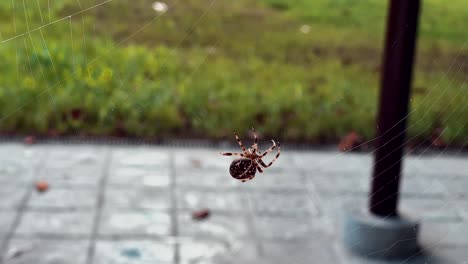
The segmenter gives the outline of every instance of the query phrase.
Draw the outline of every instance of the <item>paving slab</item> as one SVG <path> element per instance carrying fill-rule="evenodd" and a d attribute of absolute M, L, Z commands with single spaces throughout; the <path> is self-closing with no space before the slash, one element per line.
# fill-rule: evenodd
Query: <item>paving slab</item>
<path fill-rule="evenodd" d="M 257 236 L 262 240 L 282 240 L 289 241 L 287 240 L 304 241 L 318 235 L 332 238 L 336 236 L 336 231 L 332 223 L 323 218 L 305 217 L 289 217 L 277 216 L 273 217 L 268 215 L 255 215 L 253 219 L 253 225 Z"/>
<path fill-rule="evenodd" d="M 134 186 L 137 187 L 163 187 L 167 188 L 170 183 L 170 171 L 169 167 L 162 167 L 152 168 L 137 166 L 128 166 L 118 167 L 111 165 L 109 169 L 109 173 L 108 181 L 109 185 L 113 186 L 130 187 Z"/>
<path fill-rule="evenodd" d="M 197 187 L 201 187 L 223 189 L 235 189 L 241 187 L 241 182 L 232 178 L 229 174 L 227 167 L 222 169 L 220 168 L 213 168 L 207 169 L 196 167 L 195 168 L 177 167 L 176 170 L 176 177 L 175 181 L 178 186 Z"/>
<path fill-rule="evenodd" d="M 0 153 L 0 183 L 4 184 L 19 185 L 27 185 L 31 183 L 39 163 L 42 162 L 45 155 L 45 151 L 34 147 L 29 148 L 18 144 L 3 144 Z"/>
<path fill-rule="evenodd" d="M 300 242 L 266 242 L 261 244 L 261 249 L 262 259 L 264 259 L 265 263 L 288 263 L 303 264 L 314 263 L 333 264 L 339 262 L 333 251 L 333 248 L 331 247 L 332 241 L 329 237 L 317 235 L 309 240 Z"/>
<path fill-rule="evenodd" d="M 92 263 L 101 264 L 101 263 L 124 264 L 156 263 L 167 264 L 174 263 L 175 249 L 174 244 L 160 241 L 148 240 L 141 239 L 141 240 L 97 240 Z"/>
<path fill-rule="evenodd" d="M 234 239 L 245 238 L 253 239 L 252 235 L 250 232 L 248 219 L 245 215 L 239 214 L 227 214 L 211 213 L 209 217 L 205 219 L 197 221 L 193 220 L 192 217 L 191 211 L 178 211 L 178 234 L 184 237 L 207 238 L 217 239 L 223 241 L 230 241 Z"/>
<path fill-rule="evenodd" d="M 5 183 L 6 184 L 0 184 L 0 210 L 4 210 L 17 209 L 19 208 L 28 190 L 32 186 L 18 186 L 13 184 L 9 184 Z"/>
<path fill-rule="evenodd" d="M 99 229 L 98 233 L 100 237 L 148 237 L 157 237 L 170 235 L 171 225 L 171 219 L 169 213 L 161 211 L 145 210 L 115 210 L 109 209 L 103 211 L 99 225 Z"/>
<path fill-rule="evenodd" d="M 181 187 L 176 189 L 177 205 L 178 209 L 190 209 L 197 210 L 207 208 L 211 210 L 230 211 L 242 211 L 248 206 L 247 201 L 245 196 L 242 192 L 236 191 L 225 191 L 221 194 L 219 190 L 213 189 L 201 189 L 186 187 Z"/>
<path fill-rule="evenodd" d="M 4 244 L 3 243 L 7 242 L 6 240 L 13 227 L 14 222 L 16 217 L 17 217 L 17 212 L 15 211 L 0 211 L 0 246 Z"/>
<path fill-rule="evenodd" d="M 156 148 L 141 146 L 134 147 L 112 147 L 112 165 L 119 168 L 126 167 L 145 167 L 152 168 L 165 167 L 169 165 L 170 159 L 169 151 L 161 148 Z"/>
<path fill-rule="evenodd" d="M 196 239 L 184 240 L 180 242 L 180 264 L 203 263 L 229 264 L 242 263 L 250 264 L 257 263 L 262 263 L 263 260 L 258 251 L 258 247 L 254 242 L 247 240 L 236 240 L 231 242 L 201 239 L 194 238 Z"/>
<path fill-rule="evenodd" d="M 22 237 L 46 237 L 50 236 L 55 237 L 90 237 L 93 229 L 94 210 L 78 210 L 76 211 L 71 211 L 67 212 L 59 211 L 27 211 L 23 213 L 18 227 L 16 230 L 15 235 Z"/>
<path fill-rule="evenodd" d="M 425 250 L 423 255 L 398 262 L 382 261 L 354 256 L 345 250 L 341 241 L 341 232 L 344 210 L 352 206 L 366 209 L 373 158 L 369 153 L 343 153 L 335 151 L 291 151 L 284 145 L 281 156 L 274 166 L 259 174 L 250 182 L 242 183 L 232 178 L 228 169 L 233 158 L 219 155 L 220 151 L 240 151 L 236 148 L 172 148 L 149 146 L 117 146 L 80 144 L 3 144 L 0 151 L 0 240 L 5 247 L 3 254 L 8 263 L 86 263 L 90 260 L 94 263 L 227 263 L 265 264 L 288 263 L 463 263 L 467 261 L 468 243 L 468 196 L 465 191 L 468 187 L 467 162 L 462 158 L 433 155 L 411 156 L 405 158 L 399 211 L 421 220 L 420 241 Z M 47 192 L 39 193 L 33 188 L 36 180 L 45 180 L 51 185 Z M 211 215 L 198 221 L 192 218 L 192 212 L 207 208 Z M 14 251 L 21 247 L 30 248 L 19 254 Z M 262 141 L 262 147 L 267 147 L 268 142 Z M 17 227 L 13 224 L 16 218 L 19 222 Z M 252 142 L 245 139 L 246 146 Z"/>
<path fill-rule="evenodd" d="M 96 188 L 85 188 L 81 187 L 75 188 L 67 188 L 59 187 L 52 185 L 47 191 L 43 192 L 39 192 L 34 189 L 31 194 L 31 196 L 27 203 L 27 209 L 37 209 L 35 210 L 47 209 L 54 210 L 52 209 L 74 210 L 79 209 L 92 211 L 95 207 L 97 199 L 98 192 Z"/>
<path fill-rule="evenodd" d="M 104 205 L 104 209 L 138 209 L 167 210 L 171 207 L 170 196 L 170 191 L 166 188 L 135 187 L 131 188 L 127 186 L 118 188 L 114 187 L 106 189 L 105 194 Z"/>
<path fill-rule="evenodd" d="M 421 223 L 420 242 L 429 247 L 438 247 L 436 246 L 445 247 L 451 246 L 453 247 L 460 246 L 468 248 L 468 231 L 466 222 L 458 221 L 447 221 L 439 222 L 425 221 Z"/>
<path fill-rule="evenodd" d="M 39 264 L 49 264 L 53 263 L 68 264 L 85 264 L 87 259 L 87 253 L 89 245 L 89 241 L 85 240 L 56 240 L 34 239 L 15 239 L 10 241 L 8 249 L 4 257 L 4 264 L 28 264 L 32 263 Z"/>
<path fill-rule="evenodd" d="M 319 212 L 316 203 L 307 191 L 288 190 L 290 191 L 262 192 L 251 191 L 246 193 L 246 199 L 249 199 L 251 204 L 253 204 L 252 210 L 260 213 L 274 215 L 287 215 L 291 216 L 300 215 L 318 216 Z"/>
<path fill-rule="evenodd" d="M 457 207 L 457 204 L 448 199 L 438 199 L 434 198 L 420 199 L 409 198 L 403 197 L 401 200 L 399 210 L 400 212 L 417 218 L 422 221 L 447 221 L 451 222 L 456 221 L 461 221 L 462 217 Z"/>
<path fill-rule="evenodd" d="M 69 187 L 83 186 L 84 187 L 92 187 L 97 188 L 98 185 L 102 178 L 103 174 L 102 175 L 103 163 L 98 165 L 94 165 L 72 166 L 65 168 L 56 168 L 44 167 L 37 172 L 34 177 L 34 181 L 44 181 L 48 182 L 50 186 Z"/>

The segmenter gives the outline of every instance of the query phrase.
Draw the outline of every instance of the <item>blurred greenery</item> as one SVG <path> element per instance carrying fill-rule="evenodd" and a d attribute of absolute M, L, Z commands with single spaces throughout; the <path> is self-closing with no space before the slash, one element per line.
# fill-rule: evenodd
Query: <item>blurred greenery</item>
<path fill-rule="evenodd" d="M 304 140 L 317 143 L 330 142 L 354 130 L 366 138 L 373 138 L 378 97 L 380 65 L 387 8 L 386 1 L 376 0 L 262 0 L 217 1 L 213 0 L 174 0 L 166 2 L 169 8 L 164 14 L 151 9 L 153 1 L 140 0 L 136 1 L 54 0 L 20 1 L 0 1 L 0 131 L 6 133 L 24 133 L 70 135 L 116 135 L 146 137 L 184 136 L 217 138 L 230 137 L 232 130 L 245 131 L 253 126 L 265 136 L 290 140 Z M 465 62 L 468 55 L 464 49 L 468 37 L 464 23 L 468 13 L 468 3 L 462 0 L 447 2 L 440 0 L 425 0 L 423 4 L 409 124 L 409 138 L 426 139 L 438 127 L 444 128 L 443 139 L 452 144 L 464 144 L 468 138 L 465 78 L 468 68 Z"/>

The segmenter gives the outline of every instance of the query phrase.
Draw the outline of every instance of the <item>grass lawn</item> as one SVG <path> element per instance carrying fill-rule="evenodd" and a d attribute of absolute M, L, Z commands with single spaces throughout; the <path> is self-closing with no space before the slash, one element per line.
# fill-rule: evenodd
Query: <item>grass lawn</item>
<path fill-rule="evenodd" d="M 374 136 L 381 56 L 387 7 L 386 1 L 376 0 L 243 0 L 231 1 L 209 0 L 167 0 L 168 12 L 158 13 L 151 7 L 154 1 L 56 0 L 0 1 L 0 131 L 4 133 L 23 133 L 73 135 L 117 135 L 147 137 L 185 136 L 218 138 L 231 137 L 233 128 L 243 133 L 253 125 L 263 136 L 291 140 L 303 140 L 316 143 L 332 142 L 353 130 L 369 139 Z M 409 137 L 419 141 L 428 138 L 435 129 L 442 128 L 442 140 L 453 145 L 466 144 L 468 137 L 466 99 L 468 86 L 464 82 L 468 72 L 466 43 L 468 39 L 465 22 L 468 15 L 468 2 L 462 1 L 424 0 L 422 12 L 409 124 Z"/>

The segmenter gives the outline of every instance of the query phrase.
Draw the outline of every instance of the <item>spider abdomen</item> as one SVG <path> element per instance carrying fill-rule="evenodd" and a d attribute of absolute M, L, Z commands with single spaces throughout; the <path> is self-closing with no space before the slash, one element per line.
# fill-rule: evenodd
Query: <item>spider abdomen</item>
<path fill-rule="evenodd" d="M 255 177 L 256 169 L 257 169 L 255 165 L 251 159 L 243 158 L 238 158 L 240 159 L 236 159 L 231 163 L 230 168 L 230 173 L 233 178 L 243 181 L 249 180 Z"/>

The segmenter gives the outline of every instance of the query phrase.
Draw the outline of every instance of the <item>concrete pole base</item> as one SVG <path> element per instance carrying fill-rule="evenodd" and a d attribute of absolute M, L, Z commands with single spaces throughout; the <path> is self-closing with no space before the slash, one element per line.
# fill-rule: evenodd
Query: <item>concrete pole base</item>
<path fill-rule="evenodd" d="M 345 246 L 352 252 L 359 255 L 371 258 L 388 259 L 397 259 L 406 258 L 416 254 L 420 250 L 417 239 L 419 228 L 419 223 L 412 220 L 401 217 L 381 217 L 373 215 L 369 212 L 359 211 L 347 211 L 345 215 L 344 231 L 343 236 Z"/>

